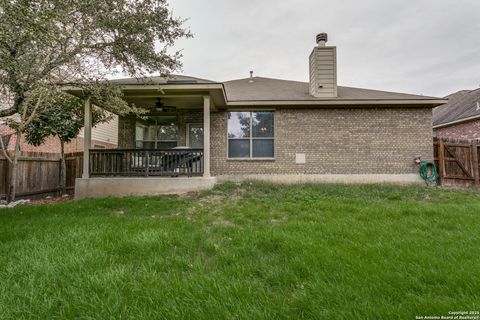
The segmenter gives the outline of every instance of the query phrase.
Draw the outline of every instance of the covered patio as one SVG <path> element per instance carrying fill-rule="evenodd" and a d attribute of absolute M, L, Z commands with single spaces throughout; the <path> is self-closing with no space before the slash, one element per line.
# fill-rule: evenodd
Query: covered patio
<path fill-rule="evenodd" d="M 159 78 L 149 83 L 141 83 L 134 79 L 119 80 L 124 92 L 124 98 L 128 103 L 149 111 L 142 117 L 132 115 L 119 117 L 119 140 L 117 149 L 92 149 L 92 108 L 95 103 L 86 97 L 84 106 L 85 112 L 83 169 L 83 177 L 76 180 L 75 198 L 100 197 L 111 195 L 137 195 L 174 193 L 200 190 L 213 187 L 215 181 L 210 172 L 210 114 L 216 110 L 218 105 L 224 105 L 226 101 L 222 84 L 214 83 L 194 78 L 185 79 L 179 78 L 169 79 Z M 80 92 L 70 89 L 72 93 L 81 96 Z"/>

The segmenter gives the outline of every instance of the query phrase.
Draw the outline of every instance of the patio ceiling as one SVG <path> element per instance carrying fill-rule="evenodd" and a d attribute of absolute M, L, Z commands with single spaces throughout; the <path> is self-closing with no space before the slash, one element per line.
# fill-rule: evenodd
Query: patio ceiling
<path fill-rule="evenodd" d="M 226 105 L 226 98 L 224 92 L 223 85 L 214 83 L 215 84 L 191 84 L 159 85 L 126 85 L 123 90 L 126 100 L 139 106 L 148 107 L 154 107 L 158 98 L 160 98 L 163 104 L 167 106 L 174 106 L 178 108 L 203 108 L 203 96 L 210 96 L 211 98 L 213 108 Z"/>
<path fill-rule="evenodd" d="M 138 107 L 149 108 L 154 108 L 159 98 L 164 106 L 170 106 L 182 109 L 203 108 L 204 100 L 204 96 L 210 96 L 211 106 L 211 110 L 226 106 L 226 101 L 225 92 L 222 84 L 214 83 L 202 84 L 175 84 L 153 85 L 138 84 L 136 85 L 123 85 L 124 99 L 128 102 L 134 104 Z M 66 87 L 66 91 L 76 96 L 83 98 L 83 93 L 81 89 L 77 87 Z"/>
<path fill-rule="evenodd" d="M 156 104 L 159 98 L 164 107 L 174 107 L 180 109 L 184 109 L 203 108 L 203 96 L 197 96 L 174 97 L 170 97 L 166 98 L 161 96 L 157 97 L 130 97 L 128 96 L 124 98 L 128 102 L 135 105 L 135 106 L 147 109 L 152 109 L 156 107 Z"/>

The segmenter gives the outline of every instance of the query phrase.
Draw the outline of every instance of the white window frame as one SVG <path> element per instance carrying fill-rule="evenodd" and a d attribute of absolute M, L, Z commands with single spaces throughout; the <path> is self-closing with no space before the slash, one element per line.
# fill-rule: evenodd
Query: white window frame
<path fill-rule="evenodd" d="M 227 127 L 226 134 L 227 142 L 226 146 L 227 160 L 244 161 L 249 161 L 266 160 L 268 161 L 275 160 L 276 152 L 276 134 L 277 130 L 276 123 L 276 113 L 274 109 L 250 109 L 246 110 L 238 109 L 233 110 L 227 110 L 226 115 Z M 228 138 L 228 112 L 250 112 L 250 136 L 247 138 Z M 273 112 L 273 124 L 274 132 L 273 137 L 253 137 L 252 124 L 252 112 Z M 249 157 L 229 157 L 229 140 L 247 140 L 248 138 L 250 145 L 250 152 Z M 273 157 L 253 157 L 253 140 L 273 140 Z"/>

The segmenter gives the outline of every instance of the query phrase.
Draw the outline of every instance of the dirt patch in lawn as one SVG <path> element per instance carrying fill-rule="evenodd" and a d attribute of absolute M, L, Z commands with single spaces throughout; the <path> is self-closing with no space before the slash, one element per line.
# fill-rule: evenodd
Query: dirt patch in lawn
<path fill-rule="evenodd" d="M 214 225 L 221 225 L 226 226 L 233 225 L 233 223 L 231 221 L 224 219 L 220 217 L 218 218 L 211 223 Z"/>
<path fill-rule="evenodd" d="M 27 205 L 39 205 L 52 204 L 56 203 L 69 201 L 73 200 L 73 196 L 71 195 L 63 195 L 65 196 L 51 197 L 47 197 L 39 199 L 31 199 Z"/>

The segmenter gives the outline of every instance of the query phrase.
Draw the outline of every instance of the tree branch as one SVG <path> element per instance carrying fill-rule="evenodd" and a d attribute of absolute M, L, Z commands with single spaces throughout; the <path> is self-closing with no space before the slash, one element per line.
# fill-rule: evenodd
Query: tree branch
<path fill-rule="evenodd" d="M 3 141 L 3 136 L 0 136 L 0 142 L 2 151 L 4 155 L 8 162 L 9 161 L 11 163 L 13 162 L 10 156 L 9 156 Z"/>
<path fill-rule="evenodd" d="M 38 98 L 37 102 L 29 116 L 24 122 L 22 125 L 22 129 L 26 127 L 32 120 L 35 117 L 36 113 L 37 110 L 41 103 L 43 99 L 42 95 L 44 94 L 42 93 L 41 92 Z"/>
<path fill-rule="evenodd" d="M 0 118 L 4 117 L 11 116 L 17 113 L 17 108 L 15 107 L 16 106 L 5 109 L 0 109 Z"/>

